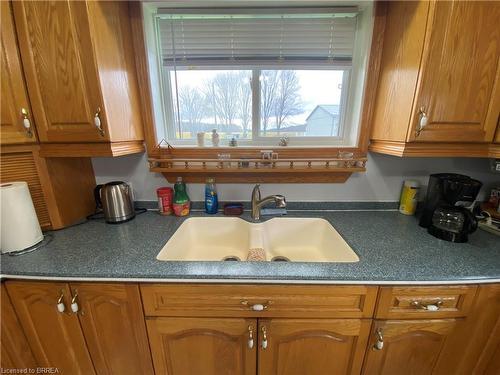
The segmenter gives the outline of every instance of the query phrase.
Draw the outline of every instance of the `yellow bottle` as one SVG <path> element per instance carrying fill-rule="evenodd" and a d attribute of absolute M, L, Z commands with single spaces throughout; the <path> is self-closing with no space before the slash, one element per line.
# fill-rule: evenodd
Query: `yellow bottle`
<path fill-rule="evenodd" d="M 416 210 L 417 202 L 418 198 L 419 184 L 417 181 L 411 180 L 406 180 L 405 179 L 400 198 L 399 212 L 406 215 L 414 215 Z"/>

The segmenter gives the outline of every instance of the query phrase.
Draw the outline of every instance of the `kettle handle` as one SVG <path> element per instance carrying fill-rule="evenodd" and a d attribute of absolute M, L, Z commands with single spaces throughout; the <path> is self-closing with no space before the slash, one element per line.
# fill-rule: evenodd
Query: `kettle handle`
<path fill-rule="evenodd" d="M 96 205 L 96 209 L 102 208 L 102 201 L 101 199 L 100 192 L 103 186 L 101 183 L 94 188 L 94 196 Z"/>

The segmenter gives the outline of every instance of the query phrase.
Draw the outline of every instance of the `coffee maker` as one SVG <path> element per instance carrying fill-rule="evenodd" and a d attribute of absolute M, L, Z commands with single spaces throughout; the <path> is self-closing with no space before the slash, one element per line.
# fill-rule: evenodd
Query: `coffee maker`
<path fill-rule="evenodd" d="M 482 186 L 481 182 L 464 175 L 448 173 L 431 174 L 430 176 L 427 191 L 427 195 L 424 204 L 422 215 L 420 219 L 419 225 L 428 229 L 429 233 L 438 238 L 454 242 L 466 242 L 468 239 L 468 234 L 476 230 L 477 226 L 477 220 L 470 210 L 464 207 L 464 203 L 470 202 L 474 202 Z"/>

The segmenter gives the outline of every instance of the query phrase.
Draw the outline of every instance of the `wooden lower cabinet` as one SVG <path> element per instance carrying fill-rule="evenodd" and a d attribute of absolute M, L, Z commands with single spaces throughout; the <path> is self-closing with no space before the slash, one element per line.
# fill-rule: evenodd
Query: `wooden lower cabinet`
<path fill-rule="evenodd" d="M 139 289 L 136 284 L 71 283 L 7 281 L 6 286 L 9 295 L 33 353 L 39 366 L 57 368 L 61 374 L 78 375 L 120 375 L 124 374 L 143 375 L 152 375 L 153 371 Z M 61 296 L 61 301 L 64 305 L 64 311 L 60 312 L 56 306 Z M 77 311 L 73 312 L 71 308 L 73 302 Z"/>
<path fill-rule="evenodd" d="M 437 374 L 454 374 L 450 367 L 455 359 L 448 356 L 451 347 L 462 343 L 454 341 L 457 325 L 462 321 L 458 319 L 445 319 L 425 320 L 391 320 L 374 322 L 368 348 L 367 348 L 363 373 L 367 375 L 378 374 L 395 375 L 404 374 L 408 375 Z M 383 341 L 382 347 L 374 347 L 377 341 Z"/>
<path fill-rule="evenodd" d="M 139 289 L 136 284 L 109 283 L 103 284 L 81 283 L 70 283 L 72 296 L 76 296 L 80 311 L 78 315 L 86 342 L 97 374 L 110 375 L 130 374 L 145 375 L 152 375 L 153 371 Z"/>
<path fill-rule="evenodd" d="M 0 359 L 0 366 L 3 370 L 19 368 L 36 368 L 36 362 L 28 343 L 26 337 L 17 317 L 14 308 L 11 303 L 4 285 L 2 283 L 1 288 L 1 320 L 0 318 L 1 325 L 0 346 L 1 350 Z"/>
<path fill-rule="evenodd" d="M 90 375 L 95 374 L 94 368 L 86 346 L 85 339 L 82 333 L 77 315 L 68 312 L 71 300 L 71 293 L 68 284 L 53 282 L 48 283 L 36 282 L 11 281 L 6 283 L 7 290 L 31 348 L 38 364 L 43 367 L 56 367 L 61 374 L 82 375 Z M 61 297 L 67 309 L 63 312 L 59 312 L 57 308 L 57 301 Z"/>
<path fill-rule="evenodd" d="M 266 319 L 259 321 L 259 336 L 258 375 L 296 375 L 351 374 L 359 374 L 370 330 L 371 320 L 366 319 Z M 263 343 L 267 341 L 267 347 Z"/>
<path fill-rule="evenodd" d="M 455 361 L 462 374 L 473 374 L 496 375 L 500 375 L 500 284 L 481 285 L 480 287 L 472 310 L 468 316 L 464 325 L 460 328 L 461 334 L 464 338 L 461 346 L 462 350 L 458 351 L 455 357 Z"/>
<path fill-rule="evenodd" d="M 154 365 L 156 374 L 181 375 L 256 375 L 256 364 L 257 340 L 256 335 L 257 323 L 256 319 L 220 318 L 147 318 L 147 325 Z M 249 345 L 250 335 L 254 338 L 253 344 Z"/>
<path fill-rule="evenodd" d="M 404 286 L 349 290 L 335 286 L 310 286 L 308 297 L 303 287 L 262 285 L 257 289 L 242 285 L 207 285 L 203 287 L 171 284 L 140 285 L 132 283 L 82 283 L 9 281 L 2 284 L 2 309 L 1 364 L 3 368 L 56 367 L 61 374 L 106 375 L 319 375 L 327 374 L 413 375 L 441 374 L 446 375 L 500 375 L 500 284 L 460 286 Z M 286 302 L 295 290 L 294 304 Z M 59 301 L 65 305 L 61 313 L 57 305 Z M 375 309 L 375 296 L 378 290 L 378 301 Z"/>

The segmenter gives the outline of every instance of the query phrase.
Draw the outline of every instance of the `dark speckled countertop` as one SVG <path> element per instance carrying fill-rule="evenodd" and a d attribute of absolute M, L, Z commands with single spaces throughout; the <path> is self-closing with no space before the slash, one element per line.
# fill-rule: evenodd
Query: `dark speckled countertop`
<path fill-rule="evenodd" d="M 418 225 L 416 218 L 402 215 L 395 211 L 289 211 L 289 217 L 323 217 L 331 223 L 359 256 L 360 261 L 356 263 L 284 263 L 262 262 L 165 262 L 156 260 L 157 254 L 184 219 L 173 217 L 163 217 L 152 211 L 138 216 L 132 221 L 118 225 L 110 225 L 100 221 L 93 221 L 55 232 L 49 245 L 32 253 L 19 256 L 1 255 L 1 277 L 48 279 L 176 281 L 220 282 L 349 283 L 445 283 L 500 282 L 500 238 L 480 230 L 471 235 L 467 244 L 455 244 L 434 238 Z M 190 216 L 203 216 L 195 212 Z M 243 218 L 248 219 L 249 215 L 245 213 Z"/>

